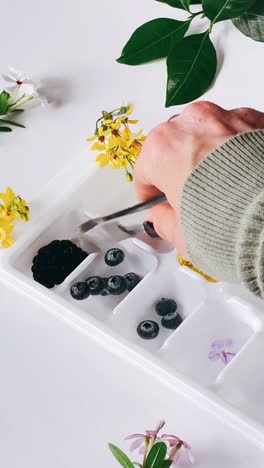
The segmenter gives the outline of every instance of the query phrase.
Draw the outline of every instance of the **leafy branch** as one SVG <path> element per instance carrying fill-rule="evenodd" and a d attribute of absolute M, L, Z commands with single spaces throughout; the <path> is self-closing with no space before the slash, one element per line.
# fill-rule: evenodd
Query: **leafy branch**
<path fill-rule="evenodd" d="M 188 16 L 184 22 L 168 18 L 159 18 L 148 22 L 136 29 L 124 47 L 120 56 L 117 60 L 120 64 L 139 65 L 163 58 L 167 58 L 167 84 L 166 107 L 183 104 L 195 100 L 206 92 L 211 85 L 215 77 L 217 66 L 217 58 L 216 51 L 210 36 L 215 25 L 220 22 L 231 19 L 236 27 L 244 34 L 255 40 L 264 41 L 264 0 L 205 0 L 201 1 L 193 0 L 155 0 L 161 3 L 164 3 L 174 8 L 184 10 Z M 197 17 L 210 19 L 210 26 L 204 33 L 186 36 L 192 21 Z M 193 12 L 191 8 L 193 4 L 201 4 L 201 10 Z"/>

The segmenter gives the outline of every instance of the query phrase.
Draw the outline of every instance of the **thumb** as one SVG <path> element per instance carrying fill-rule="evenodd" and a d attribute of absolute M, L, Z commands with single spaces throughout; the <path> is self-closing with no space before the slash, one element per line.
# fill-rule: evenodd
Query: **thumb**
<path fill-rule="evenodd" d="M 154 207 L 147 213 L 144 225 L 145 229 L 147 233 L 154 237 L 155 231 L 159 237 L 175 246 L 179 254 L 183 256 L 187 260 L 189 260 L 182 231 L 178 214 L 175 211 L 169 204 L 161 204 Z M 148 223 L 153 223 L 152 232 L 153 233 L 149 233 Z"/>

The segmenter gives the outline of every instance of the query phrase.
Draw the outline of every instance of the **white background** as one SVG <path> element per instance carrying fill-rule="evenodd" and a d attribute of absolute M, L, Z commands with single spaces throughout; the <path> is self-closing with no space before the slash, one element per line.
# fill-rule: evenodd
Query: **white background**
<path fill-rule="evenodd" d="M 60 321 L 40 305 L 36 304 L 1 285 L 0 296 L 0 468 L 58 468 L 113 467 L 117 465 L 107 452 L 106 441 L 118 443 L 126 434 L 143 430 L 153 425 L 160 416 L 167 417 L 170 432 L 174 429 L 193 443 L 198 454 L 198 466 L 230 466 L 240 468 L 252 465 L 252 453 L 245 440 L 233 435 L 233 440 L 221 422 L 213 424 L 209 416 L 203 415 L 204 427 L 200 425 L 201 414 L 198 409 L 151 376 L 111 355 L 77 331 Z M 146 21 L 159 16 L 176 17 L 176 11 L 153 0 L 100 0 L 47 0 L 43 2 L 14 0 L 1 6 L 1 54 L 0 71 L 6 72 L 9 65 L 25 70 L 43 80 L 46 95 L 54 102 L 45 109 L 37 109 L 26 113 L 21 119 L 27 126 L 27 130 L 17 129 L 11 134 L 0 134 L 0 190 L 9 185 L 29 200 L 59 171 L 80 154 L 90 162 L 95 155 L 88 152 L 85 138 L 93 132 L 95 119 L 102 109 L 109 110 L 129 101 L 135 103 L 135 118 L 139 118 L 146 131 L 172 114 L 179 112 L 179 108 L 164 109 L 166 75 L 164 61 L 142 67 L 129 67 L 115 63 L 125 42 L 136 27 Z M 263 87 L 263 44 L 250 41 L 233 28 L 231 22 L 216 26 L 213 37 L 218 50 L 221 69 L 215 84 L 205 97 L 227 108 L 249 106 L 264 110 Z M 257 457 L 254 466 L 259 466 Z"/>

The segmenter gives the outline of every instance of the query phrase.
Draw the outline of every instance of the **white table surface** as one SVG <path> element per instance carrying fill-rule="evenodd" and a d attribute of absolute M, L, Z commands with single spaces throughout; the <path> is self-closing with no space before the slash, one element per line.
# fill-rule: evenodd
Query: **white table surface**
<path fill-rule="evenodd" d="M 247 467 L 252 459 L 251 447 L 241 438 L 235 435 L 230 446 L 228 429 L 220 421 L 217 429 L 210 431 L 211 418 L 208 414 L 201 429 L 199 409 L 154 377 L 112 355 L 77 330 L 62 322 L 40 305 L 0 284 L 0 466 L 4 468 L 56 468 L 113 467 L 117 465 L 107 452 L 106 441 L 118 443 L 124 435 L 149 427 L 162 415 L 169 421 L 169 430 L 174 430 L 175 424 L 182 435 L 192 439 L 198 454 L 198 466 L 225 466 L 229 455 L 233 460 L 233 468 Z M 10 185 L 27 199 L 31 199 L 54 175 L 81 153 L 90 161 L 95 156 L 87 150 L 85 139 L 93 130 L 95 118 L 102 109 L 109 109 L 130 101 L 135 102 L 135 113 L 146 130 L 177 112 L 179 108 L 164 109 L 166 75 L 164 62 L 138 67 L 119 66 L 115 61 L 130 33 L 143 22 L 159 16 L 174 17 L 175 11 L 152 0 L 117 0 L 113 2 L 84 0 L 47 0 L 43 3 L 39 2 L 14 0 L 1 5 L 1 72 L 6 72 L 8 65 L 25 70 L 42 79 L 45 85 L 45 92 L 54 102 L 45 109 L 32 110 L 23 116 L 27 129 L 0 136 L 1 177 L 1 190 Z M 243 106 L 250 106 L 264 110 L 263 85 L 263 45 L 249 40 L 236 31 L 231 24 L 217 25 L 214 35 L 222 65 L 221 72 L 213 88 L 207 93 L 206 98 L 228 108 Z M 219 437 L 224 441 L 226 450 L 222 451 L 218 444 Z M 202 459 L 207 452 L 205 464 Z"/>

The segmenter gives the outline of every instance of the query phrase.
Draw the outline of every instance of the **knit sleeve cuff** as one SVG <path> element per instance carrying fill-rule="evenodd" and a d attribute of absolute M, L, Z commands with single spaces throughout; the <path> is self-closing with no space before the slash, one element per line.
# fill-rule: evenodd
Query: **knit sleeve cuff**
<path fill-rule="evenodd" d="M 258 295 L 264 295 L 263 285 L 264 277 L 264 136 L 264 129 L 258 131 L 240 134 L 234 137 L 215 150 L 202 162 L 195 169 L 185 183 L 181 203 L 181 222 L 189 256 L 194 264 L 209 275 L 221 280 L 236 282 L 242 280 L 251 291 Z"/>

